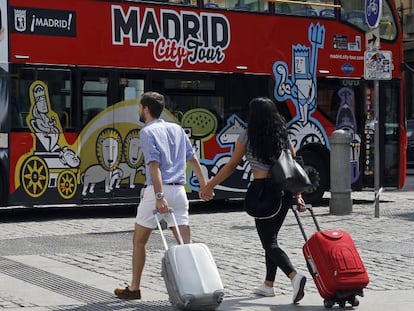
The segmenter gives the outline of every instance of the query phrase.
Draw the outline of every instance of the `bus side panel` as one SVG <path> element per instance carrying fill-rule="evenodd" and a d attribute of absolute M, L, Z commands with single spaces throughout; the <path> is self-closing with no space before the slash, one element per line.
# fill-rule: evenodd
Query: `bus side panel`
<path fill-rule="evenodd" d="M 65 135 L 59 115 L 50 99 L 48 86 L 44 81 L 36 80 L 30 84 L 28 91 L 28 101 L 30 105 L 25 112 L 18 114 L 24 130 L 11 133 L 11 140 L 16 143 L 11 146 L 10 203 L 14 205 L 54 204 L 59 203 L 75 203 L 78 184 L 78 175 L 80 160 L 77 154 L 77 147 L 76 132 Z"/>
<path fill-rule="evenodd" d="M 9 114 L 8 87 L 8 83 L 7 72 L 0 67 L 0 205 L 6 204 L 8 195 L 7 194 L 7 189 L 8 181 L 7 174 L 9 165 L 8 162 L 9 144 L 9 140 L 10 118 L 8 118 Z"/>

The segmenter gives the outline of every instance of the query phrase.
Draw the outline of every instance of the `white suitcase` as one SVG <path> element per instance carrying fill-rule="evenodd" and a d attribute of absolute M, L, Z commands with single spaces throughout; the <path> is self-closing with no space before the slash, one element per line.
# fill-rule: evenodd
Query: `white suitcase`
<path fill-rule="evenodd" d="M 202 243 L 184 244 L 180 233 L 179 235 L 180 245 L 168 246 L 156 213 L 155 216 L 166 251 L 162 260 L 162 273 L 167 289 L 171 303 L 176 310 L 217 310 L 224 297 L 224 288 L 216 265 L 208 246 Z M 178 233 L 179 230 L 172 212 L 174 222 Z"/>

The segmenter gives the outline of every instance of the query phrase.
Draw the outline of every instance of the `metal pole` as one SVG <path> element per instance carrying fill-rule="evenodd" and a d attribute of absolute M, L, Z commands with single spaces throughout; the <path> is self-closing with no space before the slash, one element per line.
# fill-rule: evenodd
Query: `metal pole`
<path fill-rule="evenodd" d="M 380 191 L 380 146 L 379 137 L 380 139 L 379 130 L 379 80 L 374 80 L 374 100 L 375 118 L 374 141 L 375 139 L 374 146 L 374 176 L 375 198 L 374 197 L 375 205 L 375 217 L 379 219 L 380 213 L 379 199 Z"/>

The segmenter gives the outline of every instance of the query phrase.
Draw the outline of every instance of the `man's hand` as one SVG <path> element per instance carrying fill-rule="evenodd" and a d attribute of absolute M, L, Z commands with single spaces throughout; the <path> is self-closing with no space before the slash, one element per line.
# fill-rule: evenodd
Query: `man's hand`
<path fill-rule="evenodd" d="M 161 214 L 167 213 L 168 211 L 168 203 L 166 199 L 165 198 L 158 200 L 157 198 L 156 201 L 156 207 L 157 211 Z"/>
<path fill-rule="evenodd" d="M 205 200 L 203 201 L 208 201 L 213 199 L 215 195 L 213 190 L 208 187 L 208 183 L 207 185 L 201 186 L 199 189 L 199 195 L 200 199 Z"/>

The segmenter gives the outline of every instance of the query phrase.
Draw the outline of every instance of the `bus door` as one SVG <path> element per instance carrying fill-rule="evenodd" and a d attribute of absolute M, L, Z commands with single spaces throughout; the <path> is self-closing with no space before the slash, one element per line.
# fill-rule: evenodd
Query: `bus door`
<path fill-rule="evenodd" d="M 83 202 L 102 200 L 111 196 L 111 179 L 116 168 L 120 161 L 121 145 L 121 138 L 118 132 L 114 130 L 114 116 L 110 108 L 110 75 L 108 71 L 100 70 L 83 70 L 80 72 L 79 85 L 80 91 L 79 93 L 81 130 L 79 134 L 79 144 L 81 161 L 80 178 L 81 196 Z"/>
<path fill-rule="evenodd" d="M 380 134 L 381 158 L 380 165 L 382 174 L 381 179 L 381 186 L 395 188 L 399 187 L 400 174 L 405 171 L 406 166 L 400 154 L 401 130 L 399 126 L 401 118 L 400 107 L 401 100 L 400 95 L 400 80 L 395 79 L 395 80 L 380 82 L 379 93 L 380 119 Z"/>
<path fill-rule="evenodd" d="M 215 75 L 175 73 L 167 72 L 152 72 L 151 77 L 151 85 L 152 89 L 161 93 L 165 96 L 166 106 L 162 118 L 166 120 L 180 124 L 184 129 L 191 141 L 206 175 L 210 174 L 215 156 L 220 153 L 220 147 L 216 139 L 218 133 L 224 126 L 225 109 L 224 76 Z M 187 191 L 193 191 L 198 189 L 198 183 L 196 178 L 189 171 L 187 183 L 188 186 Z M 197 198 L 193 197 L 190 193 L 190 198 Z"/>
<path fill-rule="evenodd" d="M 86 70 L 81 72 L 81 115 L 82 129 L 80 133 L 81 165 L 80 184 L 82 189 L 81 194 L 83 202 L 92 201 L 99 203 L 110 197 L 113 202 L 125 203 L 139 200 L 139 189 L 145 181 L 145 172 L 139 136 L 139 131 L 143 124 L 139 122 L 137 101 L 144 89 L 144 77 L 115 70 Z"/>
<path fill-rule="evenodd" d="M 8 159 L 9 155 L 9 142 L 10 118 L 8 118 L 9 106 L 9 81 L 8 79 L 9 75 L 7 71 L 2 68 L 1 59 L 0 61 L 0 206 L 6 205 L 8 196 L 8 190 L 9 180 L 8 182 L 9 163 Z"/>
<path fill-rule="evenodd" d="M 361 152 L 361 145 L 364 138 L 365 108 L 364 86 L 363 81 L 356 79 L 326 78 L 318 78 L 317 110 L 311 116 L 311 121 L 319 126 L 320 132 L 324 134 L 325 139 L 320 140 L 321 144 L 310 143 L 304 144 L 299 152 L 304 158 L 305 166 L 310 167 L 310 176 L 316 171 L 320 181 L 321 187 L 313 193 L 309 194 L 307 198 L 310 202 L 312 198 L 316 203 L 322 198 L 323 190 L 329 190 L 330 184 L 330 154 L 329 138 L 334 131 L 339 129 L 347 131 L 351 135 L 350 154 L 350 172 L 352 188 L 355 189 L 361 188 L 362 183 L 363 163 L 363 156 Z M 313 198 L 311 197 L 319 192 L 319 197 Z"/>
<path fill-rule="evenodd" d="M 236 92 L 240 90 L 239 84 L 235 85 L 231 75 L 221 74 L 194 74 L 153 72 L 151 79 L 151 88 L 162 93 L 166 96 L 166 113 L 165 118 L 169 118 L 182 126 L 191 140 L 205 174 L 209 178 L 213 177 L 230 159 L 239 135 L 247 126 L 245 118 L 247 104 L 249 100 L 247 97 L 240 101 L 232 101 Z M 216 187 L 216 198 L 230 198 L 244 196 L 250 177 L 250 167 L 247 160 L 243 160 L 232 175 L 222 183 Z M 197 199 L 198 182 L 191 172 L 188 172 L 187 191 L 192 192 L 189 199 Z M 258 94 L 257 90 L 253 91 L 254 95 Z"/>
<path fill-rule="evenodd" d="M 401 117 L 400 105 L 401 101 L 400 94 L 400 80 L 395 79 L 390 81 L 380 81 L 379 92 L 379 127 L 380 181 L 380 186 L 394 188 L 399 188 L 400 172 L 405 172 L 405 162 L 401 160 L 400 148 L 401 134 L 401 130 L 399 126 Z M 361 143 L 361 162 L 364 187 L 374 187 L 375 167 L 375 105 L 374 86 L 372 81 L 366 81 L 364 87 L 364 96 L 363 105 L 364 109 L 363 120 L 364 128 Z"/>
<path fill-rule="evenodd" d="M 328 138 L 336 128 L 348 131 L 351 135 L 350 154 L 351 183 L 353 189 L 359 190 L 365 187 L 374 187 L 374 153 L 375 103 L 373 82 L 355 79 L 320 78 L 318 82 L 318 111 L 313 115 L 324 128 Z M 380 152 L 381 186 L 398 187 L 400 166 L 400 154 L 399 150 L 400 132 L 399 126 L 400 114 L 400 80 L 380 82 L 380 109 L 379 113 L 380 119 Z M 326 182 L 326 190 L 329 186 L 330 174 L 327 166 L 312 160 L 314 166 L 318 171 L 322 181 Z M 304 155 L 305 162 L 316 158 L 309 157 L 311 144 L 305 146 L 298 152 Z M 329 153 L 325 162 L 329 164 Z M 318 154 L 322 154 L 319 149 Z"/>
<path fill-rule="evenodd" d="M 128 201 L 139 202 L 140 189 L 145 182 L 145 166 L 140 138 L 140 130 L 145 124 L 139 121 L 138 106 L 138 101 L 144 91 L 145 77 L 143 74 L 128 72 L 123 70 L 116 73 L 113 78 L 115 95 L 113 102 L 114 131 L 121 137 L 121 156 L 118 164 L 112 173 L 112 194 L 115 199 L 119 201 Z"/>

